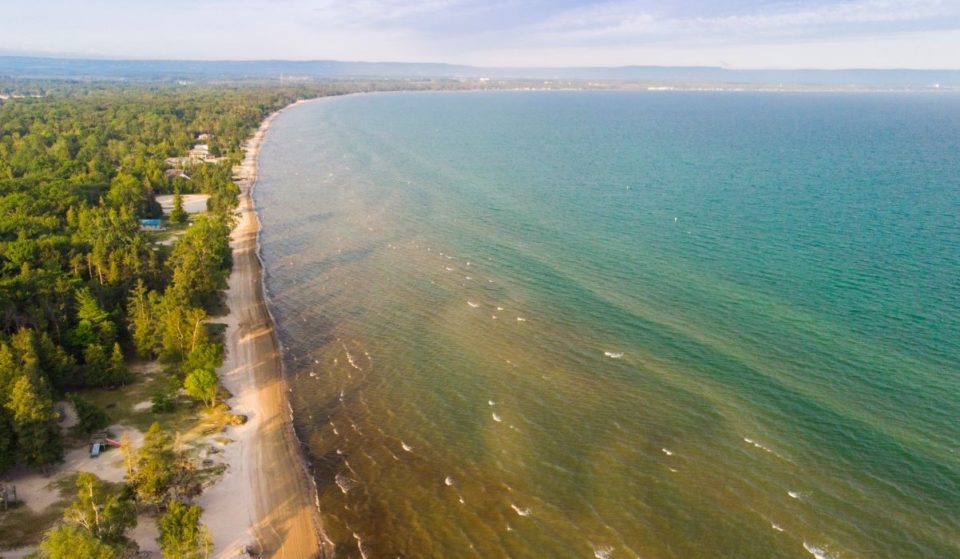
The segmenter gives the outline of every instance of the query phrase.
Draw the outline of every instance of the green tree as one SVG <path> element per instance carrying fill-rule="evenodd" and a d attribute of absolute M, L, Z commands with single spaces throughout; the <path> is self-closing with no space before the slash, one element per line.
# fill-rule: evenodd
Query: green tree
<path fill-rule="evenodd" d="M 77 526 L 62 524 L 47 531 L 40 545 L 39 557 L 43 559 L 115 559 L 120 557 L 119 550 L 97 539 L 89 532 Z"/>
<path fill-rule="evenodd" d="M 181 365 L 181 370 L 186 371 L 192 371 L 198 369 L 205 369 L 214 370 L 223 363 L 222 344 L 205 342 L 197 345 L 186 357 Z"/>
<path fill-rule="evenodd" d="M 130 331 L 137 354 L 144 358 L 156 354 L 160 345 L 158 340 L 159 338 L 156 324 L 155 309 L 159 305 L 158 296 L 155 292 L 148 291 L 142 280 L 137 280 L 136 284 L 130 291 L 127 303 L 127 314 Z"/>
<path fill-rule="evenodd" d="M 110 358 L 108 371 L 110 379 L 112 385 L 124 385 L 129 379 L 130 373 L 125 361 L 123 353 L 119 344 L 115 342 L 113 346 L 113 350 Z"/>
<path fill-rule="evenodd" d="M 136 456 L 136 463 L 132 478 L 128 480 L 133 488 L 139 500 L 145 503 L 155 505 L 158 509 L 166 498 L 174 479 L 175 454 L 172 447 L 172 438 L 160 427 L 159 423 L 154 423 L 146 433 L 143 443 Z"/>
<path fill-rule="evenodd" d="M 139 180 L 135 177 L 120 171 L 112 180 L 107 197 L 107 203 L 111 206 L 117 209 L 126 209 L 134 215 L 144 215 L 148 200 L 148 194 Z"/>
<path fill-rule="evenodd" d="M 99 343 L 92 343 L 84 348 L 84 362 L 85 378 L 87 386 L 93 386 L 102 387 L 111 386 L 109 371 L 110 363 L 109 359 L 103 346 Z"/>
<path fill-rule="evenodd" d="M 84 348 L 92 344 L 96 343 L 106 346 L 113 344 L 116 338 L 116 327 L 108 313 L 102 309 L 99 303 L 87 287 L 76 291 L 77 319 L 77 326 L 70 331 L 71 342 L 77 347 Z"/>
<path fill-rule="evenodd" d="M 173 203 L 173 207 L 171 211 L 169 219 L 171 223 L 176 223 L 178 224 L 186 222 L 187 218 L 187 214 L 183 206 L 183 199 L 179 187 L 175 188 Z"/>
<path fill-rule="evenodd" d="M 165 514 L 158 519 L 158 526 L 160 534 L 158 541 L 165 559 L 206 559 L 212 550 L 212 539 L 208 529 L 200 521 L 202 510 L 198 505 L 186 505 L 176 501 L 171 501 Z"/>
<path fill-rule="evenodd" d="M 78 418 L 78 423 L 77 428 L 81 433 L 88 434 L 107 427 L 110 423 L 109 417 L 105 411 L 99 407 L 75 394 L 70 394 L 70 400 L 74 405 Z"/>
<path fill-rule="evenodd" d="M 62 439 L 50 398 L 47 394 L 41 378 L 36 380 L 25 374 L 14 382 L 6 408 L 10 412 L 21 456 L 26 465 L 45 467 L 62 459 Z"/>
<path fill-rule="evenodd" d="M 4 473 L 15 464 L 16 448 L 16 441 L 14 428 L 7 408 L 0 408 L 0 474 Z"/>
<path fill-rule="evenodd" d="M 184 378 L 184 388 L 190 396 L 203 402 L 212 408 L 216 403 L 216 399 L 218 388 L 218 377 L 212 370 L 201 368 L 191 372 Z"/>
<path fill-rule="evenodd" d="M 96 476 L 87 472 L 80 472 L 76 479 L 77 497 L 64 513 L 64 521 L 82 527 L 97 539 L 109 544 L 119 544 L 125 541 L 124 533 L 127 529 L 136 525 L 137 519 L 135 507 L 131 501 L 124 499 L 116 492 L 111 491 L 109 487 Z"/>

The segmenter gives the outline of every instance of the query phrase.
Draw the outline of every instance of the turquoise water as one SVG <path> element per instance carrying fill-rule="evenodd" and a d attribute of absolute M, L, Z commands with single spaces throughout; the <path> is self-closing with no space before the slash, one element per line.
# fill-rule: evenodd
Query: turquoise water
<path fill-rule="evenodd" d="M 557 92 L 369 94 L 324 100 L 290 110 L 275 121 L 262 148 L 257 191 L 268 292 L 284 351 L 295 421 L 312 459 L 325 526 L 341 557 L 934 557 L 960 556 L 960 96 L 908 94 Z"/>

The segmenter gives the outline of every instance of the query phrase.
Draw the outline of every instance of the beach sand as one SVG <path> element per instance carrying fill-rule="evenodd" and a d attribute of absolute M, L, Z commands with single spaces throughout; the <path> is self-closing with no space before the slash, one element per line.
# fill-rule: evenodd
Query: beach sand
<path fill-rule="evenodd" d="M 264 301 L 261 283 L 261 265 L 257 255 L 257 235 L 259 224 L 253 205 L 251 193 L 256 177 L 256 160 L 262 138 L 277 112 L 266 119 L 248 145 L 245 160 L 236 173 L 241 190 L 238 222 L 232 233 L 233 263 L 226 299 L 230 312 L 222 321 L 227 324 L 224 364 L 219 371 L 222 383 L 233 395 L 229 403 L 234 413 L 246 415 L 248 420 L 244 425 L 230 428 L 226 434 L 235 441 L 224 448 L 224 460 L 231 466 L 221 480 L 203 493 L 198 502 L 204 507 L 203 521 L 210 528 L 214 542 L 214 557 L 226 558 L 244 556 L 243 549 L 248 545 L 263 553 L 262 557 L 306 558 L 332 555 L 331 546 L 323 540 L 314 498 L 315 490 L 307 474 L 299 444 L 293 431 L 281 371 L 280 357 L 271 319 Z"/>

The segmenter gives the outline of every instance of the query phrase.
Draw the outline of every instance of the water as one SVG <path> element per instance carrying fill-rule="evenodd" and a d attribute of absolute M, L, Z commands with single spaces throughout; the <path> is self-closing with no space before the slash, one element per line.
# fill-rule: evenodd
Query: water
<path fill-rule="evenodd" d="M 296 424 L 314 463 L 324 524 L 341 557 L 596 557 L 601 558 L 960 557 L 960 97 L 950 95 L 564 92 L 394 93 L 337 98 L 297 107 L 278 118 L 262 146 L 256 201 L 263 221 L 262 246 L 269 295 L 283 345 Z"/>

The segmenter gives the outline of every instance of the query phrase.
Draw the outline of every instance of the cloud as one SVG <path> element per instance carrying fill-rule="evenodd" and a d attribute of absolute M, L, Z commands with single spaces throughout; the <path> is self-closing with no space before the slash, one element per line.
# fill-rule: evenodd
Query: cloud
<path fill-rule="evenodd" d="M 745 38 L 767 40 L 779 37 L 864 35 L 877 32 L 914 31 L 920 26 L 932 29 L 960 29 L 960 2 L 953 0 L 859 0 L 817 4 L 794 2 L 782 2 L 767 4 L 759 8 L 715 14 L 710 16 L 678 15 L 651 10 L 646 2 L 632 1 L 609 2 L 577 8 L 558 13 L 536 26 L 534 30 L 548 41 L 589 41 L 606 40 L 619 41 L 648 39 L 705 42 L 741 41 Z"/>

